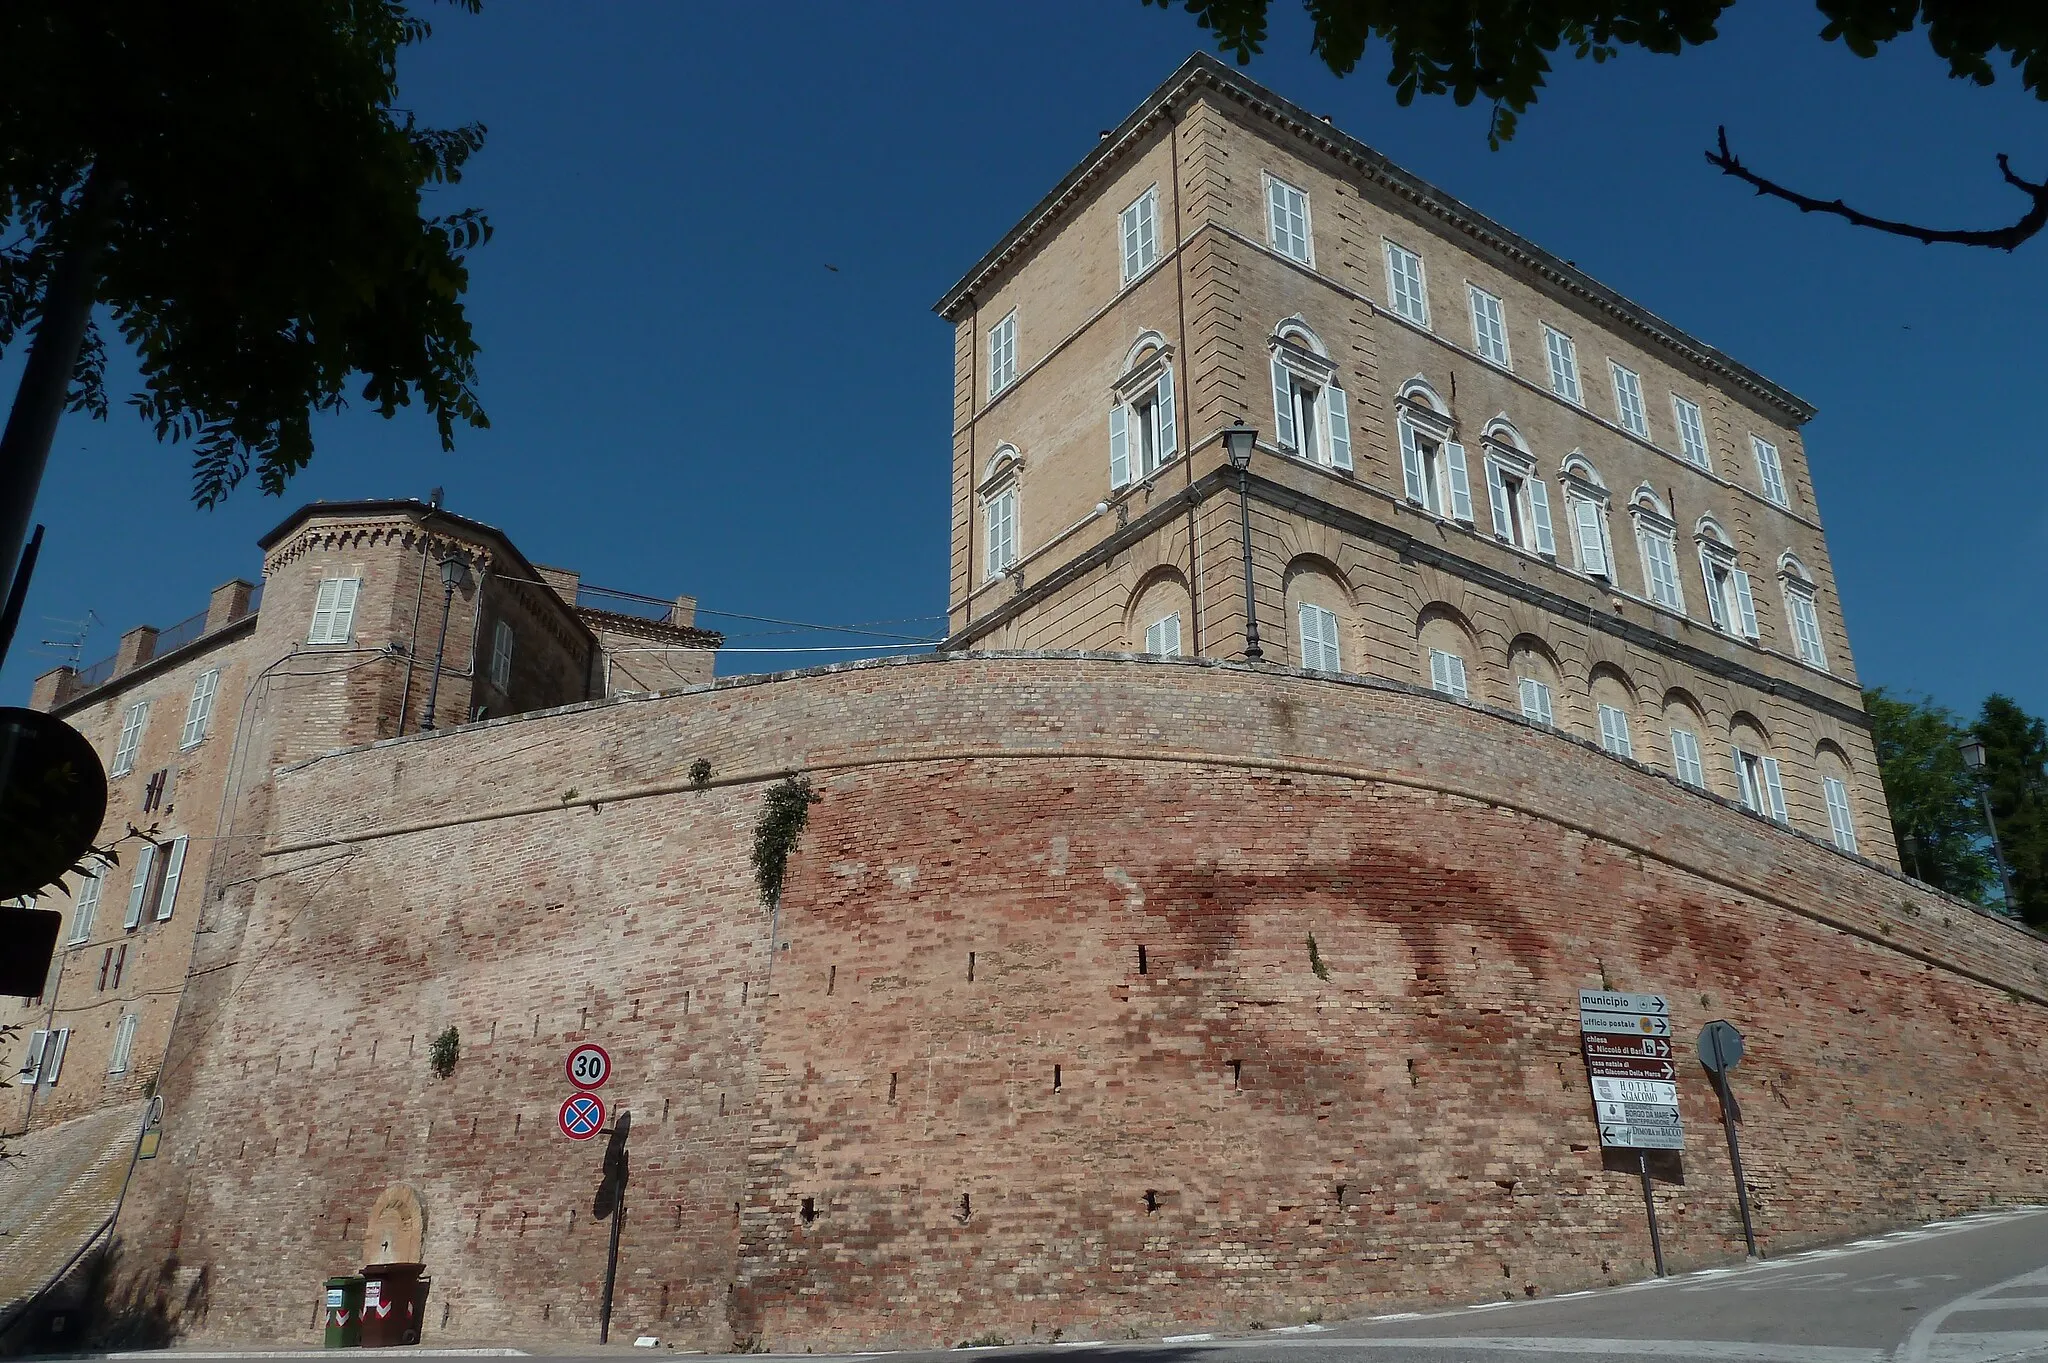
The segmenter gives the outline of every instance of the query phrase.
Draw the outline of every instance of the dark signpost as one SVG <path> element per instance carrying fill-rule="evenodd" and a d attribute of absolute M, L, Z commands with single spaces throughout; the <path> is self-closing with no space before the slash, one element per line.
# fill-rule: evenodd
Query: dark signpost
<path fill-rule="evenodd" d="M 1744 1053 L 1742 1035 L 1733 1025 L 1722 1019 L 1707 1023 L 1698 1036 L 1699 1060 L 1712 1077 L 1720 1104 L 1745 1240 L 1750 1257 L 1760 1257 L 1753 1227 L 1737 1133 L 1741 1112 L 1730 1087 L 1728 1074 L 1741 1060 Z"/>
<path fill-rule="evenodd" d="M 106 811 L 108 793 L 105 772 L 92 745 L 74 729 L 54 717 L 26 709 L 0 707 L 0 900 L 31 895 L 54 884 L 90 851 Z M 62 915 L 46 909 L 0 906 L 0 994 L 34 998 L 44 989 Z"/>
<path fill-rule="evenodd" d="M 593 1216 L 600 1221 L 609 1215 L 612 1221 L 606 1271 L 600 1307 L 600 1344 L 608 1341 L 622 1226 L 625 1212 L 624 1199 L 628 1176 L 627 1141 L 631 1123 L 630 1113 L 622 1109 L 615 1116 L 604 1158 L 603 1170 L 593 1205 Z"/>
<path fill-rule="evenodd" d="M 1683 1150 L 1683 1134 L 1677 1102 L 1677 1069 L 1672 1057 L 1668 1000 L 1663 996 L 1582 989 L 1579 996 L 1582 1048 L 1593 1092 L 1601 1144 L 1607 1148 L 1633 1149 L 1636 1153 L 1657 1275 L 1664 1276 L 1665 1270 L 1646 1151 L 1652 1149 Z"/>

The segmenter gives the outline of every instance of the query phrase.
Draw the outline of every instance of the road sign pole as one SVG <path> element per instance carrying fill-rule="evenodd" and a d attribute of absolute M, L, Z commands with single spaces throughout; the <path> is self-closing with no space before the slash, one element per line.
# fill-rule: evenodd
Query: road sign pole
<path fill-rule="evenodd" d="M 601 1302 L 600 1344 L 607 1343 L 613 1304 L 615 1281 L 622 1227 L 625 1213 L 623 1180 L 616 1193 L 616 1201 L 613 1212 L 607 1264 Z"/>
<path fill-rule="evenodd" d="M 1643 1151 L 1638 1150 L 1639 1169 L 1649 1228 L 1656 1274 L 1660 1278 L 1665 1276 L 1665 1267 L 1650 1175 L 1647 1166 L 1647 1156 Z"/>
<path fill-rule="evenodd" d="M 1728 1145 L 1739 1210 L 1748 1253 L 1751 1258 L 1761 1257 L 1757 1246 L 1746 1188 L 1746 1180 L 1739 1150 L 1739 1143 L 1728 1078 L 1728 1065 L 1723 1046 L 1723 1033 L 1715 1029 L 1710 1038 L 1710 1045 L 1714 1053 L 1714 1079 Z"/>

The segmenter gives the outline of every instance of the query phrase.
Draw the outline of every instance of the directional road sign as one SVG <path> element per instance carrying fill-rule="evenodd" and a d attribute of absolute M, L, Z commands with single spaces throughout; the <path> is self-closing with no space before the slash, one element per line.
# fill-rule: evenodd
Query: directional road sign
<path fill-rule="evenodd" d="M 1631 1036 L 1667 1037 L 1672 1034 L 1668 1015 L 1643 1012 L 1594 1012 L 1582 1010 L 1580 1016 L 1581 1030 L 1588 1033 L 1607 1033 Z"/>
<path fill-rule="evenodd" d="M 1669 1016 L 1668 998 L 1662 995 L 1580 990 L 1579 995 L 1581 1012 L 1645 1013 Z"/>
<path fill-rule="evenodd" d="M 1641 1103 L 1617 1102 L 1601 1102 L 1596 1104 L 1599 1120 L 1603 1123 L 1658 1125 L 1678 1125 L 1680 1121 L 1679 1111 L 1675 1106 Z"/>
<path fill-rule="evenodd" d="M 605 1084 L 611 1072 L 611 1063 L 607 1050 L 593 1043 L 586 1043 L 573 1048 L 567 1057 L 566 1068 L 570 1082 L 578 1089 L 587 1091 L 598 1089 Z"/>
<path fill-rule="evenodd" d="M 603 1126 L 605 1114 L 604 1103 L 595 1094 L 579 1093 L 564 1101 L 558 1116 L 558 1123 L 562 1132 L 571 1139 L 580 1141 L 592 1138 Z"/>
<path fill-rule="evenodd" d="M 1636 1057 L 1599 1055 L 1588 1050 L 1587 1061 L 1590 1072 L 1595 1076 L 1647 1079 L 1675 1082 L 1678 1077 L 1678 1067 L 1673 1061 Z"/>
<path fill-rule="evenodd" d="M 1595 1099 L 1599 1102 L 1641 1102 L 1674 1105 L 1678 1102 L 1676 1082 L 1640 1080 L 1597 1076 L 1591 1077 Z"/>
<path fill-rule="evenodd" d="M 1583 1031 L 1582 1036 L 1585 1052 L 1588 1058 L 1634 1058 L 1667 1059 L 1674 1053 L 1670 1040 L 1662 1037 L 1627 1035 Z"/>
<path fill-rule="evenodd" d="M 1662 1126 L 1626 1125 L 1603 1123 L 1600 1128 L 1602 1146 L 1644 1149 L 1663 1149 L 1682 1150 L 1684 1146 L 1682 1128 L 1676 1125 Z"/>
<path fill-rule="evenodd" d="M 1579 995 L 1582 1050 L 1591 1083 L 1602 1146 L 1641 1149 L 1683 1149 L 1683 1134 L 1677 1098 L 1678 1065 L 1674 1059 L 1669 1002 L 1665 996 L 1614 991 L 1581 990 Z"/>

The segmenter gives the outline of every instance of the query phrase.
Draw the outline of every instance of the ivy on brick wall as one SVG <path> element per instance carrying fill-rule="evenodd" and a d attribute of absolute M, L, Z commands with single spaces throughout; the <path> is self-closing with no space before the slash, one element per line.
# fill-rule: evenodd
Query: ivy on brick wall
<path fill-rule="evenodd" d="M 456 1027 L 450 1026 L 430 1043 L 428 1059 L 432 1070 L 439 1078 L 446 1079 L 451 1075 L 459 1059 L 459 1033 Z"/>
<path fill-rule="evenodd" d="M 821 799 L 813 792 L 808 776 L 800 773 L 770 787 L 756 826 L 752 860 L 757 885 L 764 905 L 772 907 L 779 902 L 789 856 L 807 825 L 809 806 Z"/>

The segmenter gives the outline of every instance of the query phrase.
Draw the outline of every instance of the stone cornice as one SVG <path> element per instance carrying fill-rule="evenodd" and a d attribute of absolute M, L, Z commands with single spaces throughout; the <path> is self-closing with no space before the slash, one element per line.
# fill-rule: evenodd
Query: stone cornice
<path fill-rule="evenodd" d="M 1159 122 L 1188 98 L 1206 90 L 1234 102 L 1242 111 L 1315 148 L 1416 209 L 1467 235 L 1493 254 L 1569 294 L 1692 365 L 1700 367 L 1790 415 L 1797 425 L 1812 419 L 1813 405 L 1600 283 L 1587 274 L 1394 163 L 1359 140 L 1341 132 L 1207 54 L 1196 53 L 1090 153 L 934 306 L 950 322 L 1006 267 L 1050 228 Z"/>

